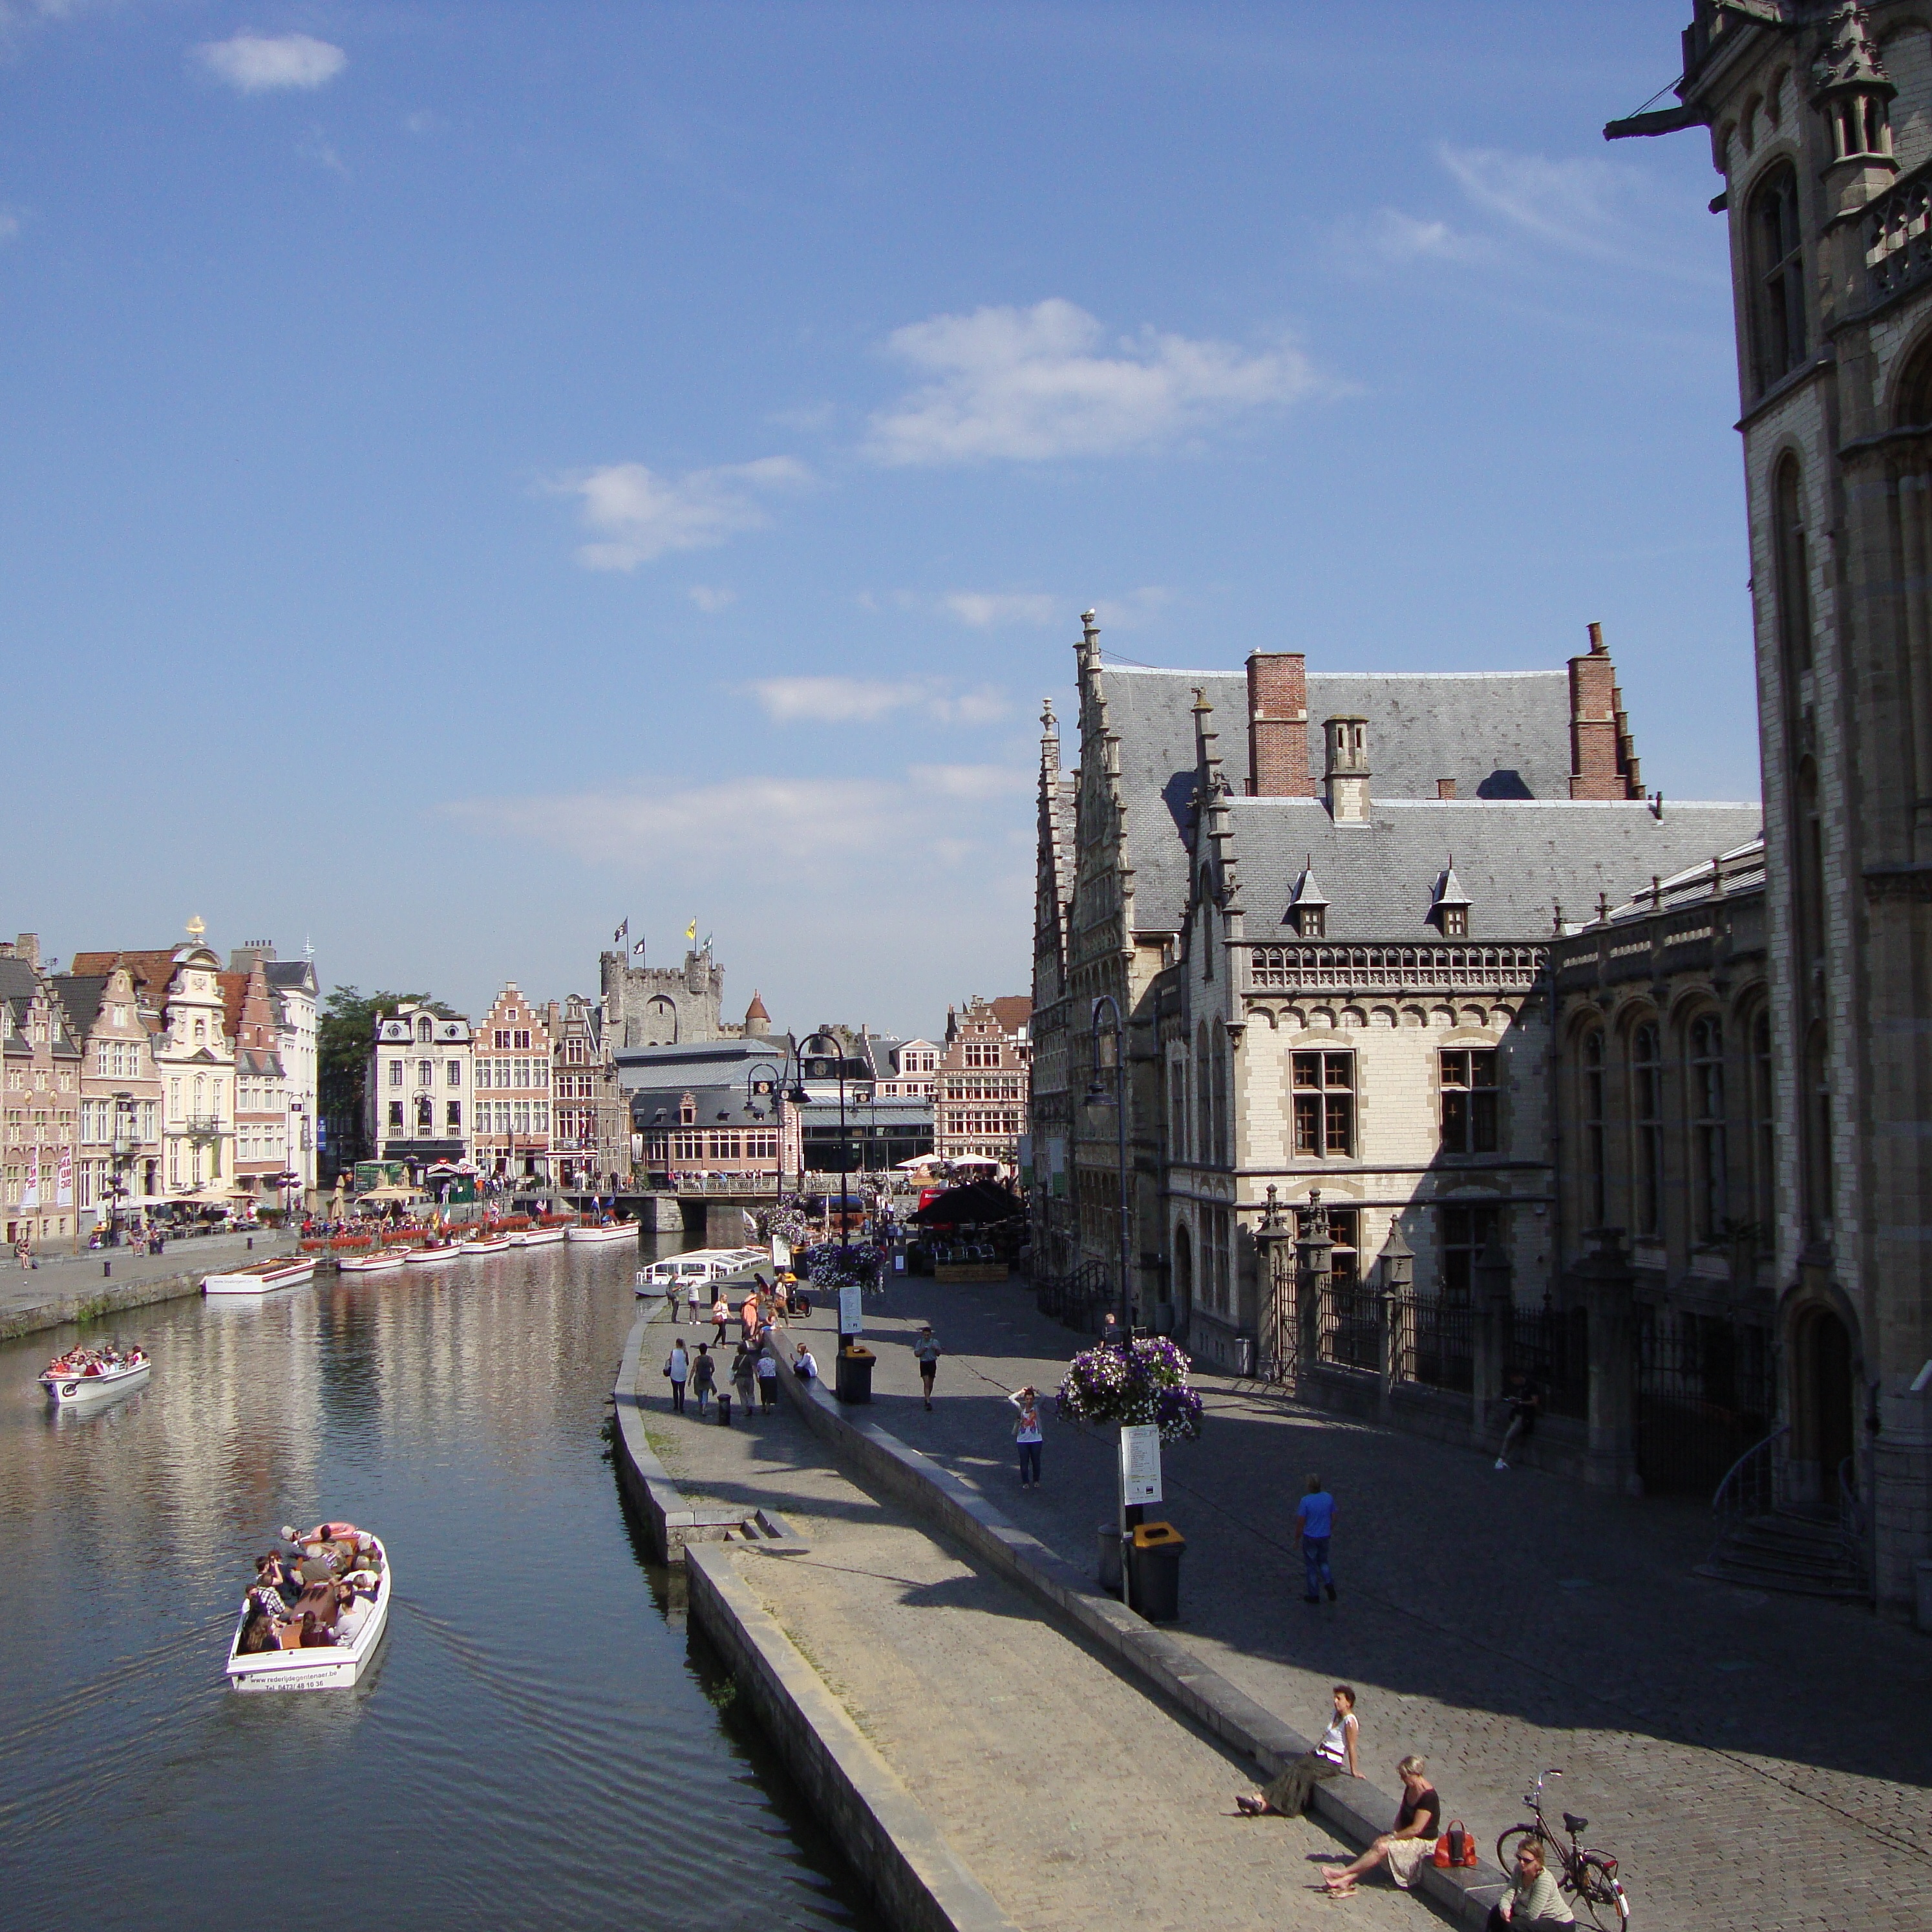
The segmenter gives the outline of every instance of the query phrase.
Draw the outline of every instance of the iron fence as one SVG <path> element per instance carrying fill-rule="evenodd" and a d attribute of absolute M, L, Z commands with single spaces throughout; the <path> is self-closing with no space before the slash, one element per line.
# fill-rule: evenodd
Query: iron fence
<path fill-rule="evenodd" d="M 1648 1491 L 1710 1494 L 1746 1451 L 1766 1436 L 1772 1426 L 1772 1362 L 1767 1332 L 1762 1328 L 1694 1312 L 1647 1304 L 1639 1309 L 1636 1374 L 1636 1449 L 1639 1472 Z"/>
<path fill-rule="evenodd" d="M 1380 1328 L 1375 1292 L 1359 1282 L 1332 1280 L 1319 1296 L 1317 1324 L 1317 1359 L 1323 1364 L 1379 1373 L 1382 1366 Z"/>
<path fill-rule="evenodd" d="M 1543 1391 L 1544 1411 L 1550 1414 L 1587 1420 L 1588 1362 L 1587 1311 L 1581 1307 L 1562 1310 L 1553 1309 L 1546 1300 L 1540 1307 L 1513 1306 L 1510 1310 L 1504 1338 L 1503 1365 L 1507 1390 L 1512 1376 L 1519 1372 L 1528 1376 Z"/>
<path fill-rule="evenodd" d="M 1474 1311 L 1467 1301 L 1445 1300 L 1442 1295 L 1415 1293 L 1391 1299 L 1390 1318 L 1395 1326 L 1394 1378 L 1456 1393 L 1470 1394 L 1474 1388 Z"/>
<path fill-rule="evenodd" d="M 1102 1264 L 1089 1261 L 1064 1274 L 1040 1275 L 1035 1278 L 1036 1304 L 1040 1312 L 1082 1333 L 1098 1333 L 1105 1313 L 1115 1306 L 1112 1272 Z"/>

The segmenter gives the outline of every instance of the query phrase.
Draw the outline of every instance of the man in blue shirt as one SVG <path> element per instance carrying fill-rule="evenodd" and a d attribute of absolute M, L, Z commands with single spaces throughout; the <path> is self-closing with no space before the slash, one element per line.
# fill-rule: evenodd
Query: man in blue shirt
<path fill-rule="evenodd" d="M 1328 1557 L 1336 1500 L 1324 1487 L 1318 1474 L 1310 1474 L 1297 1513 L 1296 1534 L 1304 1559 L 1306 1586 L 1306 1602 L 1318 1603 L 1322 1587 L 1332 1603 L 1336 1594 Z"/>

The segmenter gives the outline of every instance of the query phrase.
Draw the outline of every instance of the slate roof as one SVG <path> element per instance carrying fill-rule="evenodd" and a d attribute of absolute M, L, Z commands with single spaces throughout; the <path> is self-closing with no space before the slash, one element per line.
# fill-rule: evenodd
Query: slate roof
<path fill-rule="evenodd" d="M 265 962 L 265 971 L 270 986 L 278 990 L 317 991 L 318 985 L 312 962 L 306 959 Z"/>
<path fill-rule="evenodd" d="M 1438 778 L 1455 778 L 1459 801 L 1568 800 L 1570 763 L 1567 670 L 1475 674 L 1308 674 L 1307 685 L 1310 772 L 1318 790 L 1324 769 L 1323 719 L 1333 715 L 1359 715 L 1367 720 L 1367 752 L 1374 799 L 1434 800 Z M 1100 672 L 1109 728 L 1119 735 L 1129 862 L 1136 869 L 1136 928 L 1144 931 L 1177 931 L 1186 898 L 1188 812 L 1197 769 L 1192 706 L 1197 688 L 1213 707 L 1216 752 L 1238 794 L 1248 773 L 1247 687 L 1245 672 L 1148 670 L 1107 664 Z"/>
<path fill-rule="evenodd" d="M 100 1009 L 102 995 L 111 976 L 106 974 L 71 974 L 52 976 L 50 980 L 77 1035 L 83 1038 L 91 1033 Z"/>
<path fill-rule="evenodd" d="M 1376 800 L 1367 826 L 1335 826 L 1319 800 L 1234 797 L 1228 799 L 1229 845 L 1247 940 L 1268 944 L 1298 937 L 1287 916 L 1304 865 L 1310 865 L 1328 896 L 1324 938 L 1330 941 L 1432 940 L 1442 936 L 1428 916 L 1449 863 L 1469 902 L 1468 937 L 1474 940 L 1541 940 L 1552 935 L 1554 905 L 1562 904 L 1567 923 L 1593 914 L 1600 891 L 1617 904 L 1658 876 L 1676 874 L 1754 838 L 1762 825 L 1758 804 L 1666 802 L 1660 818 L 1642 801 Z"/>
<path fill-rule="evenodd" d="M 688 1094 L 694 1102 L 695 1118 L 686 1132 L 724 1127 L 749 1127 L 776 1132 L 778 1124 L 767 1101 L 764 1114 L 752 1113 L 742 1086 L 703 1087 L 688 1085 L 640 1089 L 628 1095 L 634 1131 L 641 1132 L 674 1131 L 680 1126 L 680 1104 Z"/>

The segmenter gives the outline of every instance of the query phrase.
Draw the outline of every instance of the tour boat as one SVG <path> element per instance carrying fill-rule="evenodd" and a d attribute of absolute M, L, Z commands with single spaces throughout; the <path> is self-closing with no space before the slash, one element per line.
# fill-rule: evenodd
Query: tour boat
<path fill-rule="evenodd" d="M 508 1238 L 511 1245 L 525 1247 L 564 1242 L 568 1231 L 562 1226 L 534 1227 L 510 1234 Z"/>
<path fill-rule="evenodd" d="M 262 1693 L 348 1688 L 356 1684 L 384 1635 L 393 1587 L 393 1570 L 386 1544 L 373 1535 L 369 1539 L 382 1558 L 376 1598 L 350 1642 L 344 1645 L 241 1654 L 238 1647 L 249 1612 L 246 1599 L 232 1633 L 226 1672 L 231 1687 L 239 1692 Z"/>
<path fill-rule="evenodd" d="M 634 1292 L 640 1296 L 664 1294 L 674 1286 L 684 1289 L 694 1280 L 708 1286 L 760 1264 L 769 1271 L 770 1261 L 763 1249 L 734 1248 L 691 1250 L 638 1270 L 634 1277 Z"/>
<path fill-rule="evenodd" d="M 94 1350 L 76 1349 L 54 1360 L 39 1378 L 50 1400 L 57 1407 L 96 1399 L 146 1384 L 152 1370 L 152 1361 L 138 1346 L 110 1360 Z"/>
<path fill-rule="evenodd" d="M 439 1245 L 411 1247 L 404 1251 L 404 1259 L 407 1265 L 430 1267 L 453 1264 L 459 1258 L 460 1250 L 458 1244 L 453 1242 Z"/>
<path fill-rule="evenodd" d="M 377 1272 L 393 1270 L 404 1266 L 404 1252 L 393 1248 L 363 1252 L 345 1252 L 338 1258 L 338 1268 L 343 1272 Z"/>
<path fill-rule="evenodd" d="M 206 1295 L 260 1295 L 309 1281 L 315 1274 L 315 1257 L 298 1254 L 212 1274 L 205 1277 L 202 1287 Z"/>
<path fill-rule="evenodd" d="M 601 1225 L 579 1225 L 570 1226 L 564 1231 L 569 1241 L 595 1244 L 636 1241 L 639 1232 L 636 1222 L 615 1222 Z"/>
<path fill-rule="evenodd" d="M 507 1234 L 498 1234 L 488 1236 L 473 1236 L 463 1240 L 459 1244 L 458 1252 L 469 1256 L 492 1254 L 506 1250 L 513 1245 L 512 1238 Z"/>

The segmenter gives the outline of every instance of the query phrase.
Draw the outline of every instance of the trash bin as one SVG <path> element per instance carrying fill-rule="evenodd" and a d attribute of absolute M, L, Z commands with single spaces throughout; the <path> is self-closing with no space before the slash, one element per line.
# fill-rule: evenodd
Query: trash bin
<path fill-rule="evenodd" d="M 841 1402 L 856 1404 L 871 1402 L 872 1379 L 875 1358 L 873 1351 L 856 1346 L 842 1348 L 836 1357 L 835 1394 Z"/>
<path fill-rule="evenodd" d="M 1144 1522 L 1133 1528 L 1128 1556 L 1131 1582 L 1130 1607 L 1150 1622 L 1172 1622 L 1178 1619 L 1180 1562 L 1186 1541 L 1170 1522 Z"/>
<path fill-rule="evenodd" d="M 1119 1595 L 1121 1582 L 1120 1530 L 1117 1523 L 1106 1523 L 1098 1526 L 1098 1584 L 1100 1589 L 1111 1594 Z"/>

